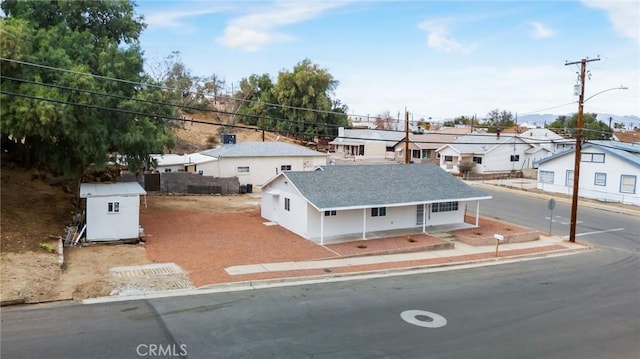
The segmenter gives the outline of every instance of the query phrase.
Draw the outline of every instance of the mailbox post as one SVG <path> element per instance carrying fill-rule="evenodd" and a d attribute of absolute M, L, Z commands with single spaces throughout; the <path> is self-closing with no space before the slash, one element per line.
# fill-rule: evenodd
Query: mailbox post
<path fill-rule="evenodd" d="M 498 255 L 498 251 L 500 242 L 504 241 L 504 236 L 499 234 L 494 234 L 494 237 L 496 240 L 495 256 L 497 257 Z"/>

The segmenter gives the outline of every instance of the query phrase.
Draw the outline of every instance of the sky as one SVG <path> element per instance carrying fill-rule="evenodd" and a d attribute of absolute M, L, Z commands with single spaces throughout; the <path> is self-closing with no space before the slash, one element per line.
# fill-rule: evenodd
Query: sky
<path fill-rule="evenodd" d="M 394 117 L 403 115 L 406 108 L 412 119 L 442 120 L 463 116 L 485 117 L 493 108 L 519 115 L 536 114 L 570 114 L 579 111 L 574 86 L 579 79 L 580 64 L 566 65 L 584 59 L 598 59 L 587 64 L 584 111 L 621 115 L 640 115 L 640 0 L 448 1 L 167 1 L 138 0 L 136 12 L 144 17 L 147 27 L 140 39 L 147 63 L 157 63 L 176 50 L 192 75 L 203 76 L 215 75 L 225 80 L 228 90 L 237 90 L 240 80 L 254 74 L 269 74 L 275 84 L 279 71 L 291 72 L 296 64 L 307 59 L 328 71 L 339 84 L 333 96 L 348 106 L 350 115 L 357 117 L 375 116 L 387 111 Z M 624 85 L 628 90 L 610 90 Z"/>

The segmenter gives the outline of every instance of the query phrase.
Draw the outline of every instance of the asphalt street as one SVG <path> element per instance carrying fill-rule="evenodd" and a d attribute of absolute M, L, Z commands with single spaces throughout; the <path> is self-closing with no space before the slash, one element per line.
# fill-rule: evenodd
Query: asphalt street
<path fill-rule="evenodd" d="M 579 240 L 590 243 L 594 249 L 575 254 L 489 266 L 475 266 L 452 270 L 383 278 L 145 300 L 86 305 L 68 303 L 2 308 L 2 358 L 129 358 L 152 357 L 227 358 L 611 358 L 640 358 L 640 275 L 638 218 L 613 212 L 580 208 L 578 230 Z M 481 213 L 542 230 L 549 228 L 549 212 L 544 199 L 497 192 L 490 203 L 482 204 Z M 552 217 L 554 235 L 568 235 L 568 207 L 559 202 Z"/>

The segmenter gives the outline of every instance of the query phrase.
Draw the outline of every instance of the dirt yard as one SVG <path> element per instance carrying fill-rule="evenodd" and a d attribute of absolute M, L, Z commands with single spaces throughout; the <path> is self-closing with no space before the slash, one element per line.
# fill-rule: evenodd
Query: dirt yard
<path fill-rule="evenodd" d="M 259 212 L 259 197 L 255 194 L 227 196 L 189 196 L 149 195 L 141 207 L 141 221 L 147 242 L 138 244 L 94 244 L 64 249 L 64 266 L 59 265 L 58 243 L 73 212 L 71 196 L 58 187 L 48 185 L 33 172 L 2 168 L 1 243 L 1 300 L 6 303 L 10 301 L 32 303 L 57 300 L 80 299 L 109 295 L 116 285 L 109 269 L 114 267 L 173 262 L 186 271 L 193 285 L 197 287 L 217 283 L 271 278 L 269 273 L 246 276 L 230 276 L 223 269 L 234 265 L 333 258 L 343 256 L 378 254 L 415 250 L 441 245 L 441 239 L 420 235 L 369 240 L 363 248 L 358 242 L 320 246 L 305 240 L 278 226 L 266 226 Z M 481 227 L 474 230 L 492 235 L 498 227 L 503 229 L 506 224 L 483 221 Z M 300 273 L 290 272 L 290 276 L 327 274 L 321 270 L 309 270 Z M 51 254 L 40 247 L 49 244 L 55 252 Z"/>

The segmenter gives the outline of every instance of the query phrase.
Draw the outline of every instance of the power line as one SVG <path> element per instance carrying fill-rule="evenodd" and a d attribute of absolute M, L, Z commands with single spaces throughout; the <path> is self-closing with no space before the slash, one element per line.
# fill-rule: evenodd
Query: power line
<path fill-rule="evenodd" d="M 88 76 L 101 79 L 126 83 L 138 86 L 151 87 L 157 88 L 163 90 L 177 91 L 181 92 L 181 89 L 168 87 L 145 82 L 139 82 L 99 75 L 83 72 L 71 70 L 29 62 L 0 57 L 0 60 L 14 63 L 56 71 L 64 72 L 79 75 Z M 226 95 L 227 96 L 215 96 L 245 103 L 260 103 L 266 105 L 277 107 L 288 108 L 312 112 L 340 115 L 355 116 L 364 116 L 362 115 L 345 113 L 333 111 L 313 109 L 301 107 L 259 101 L 255 100 L 241 99 Z"/>

